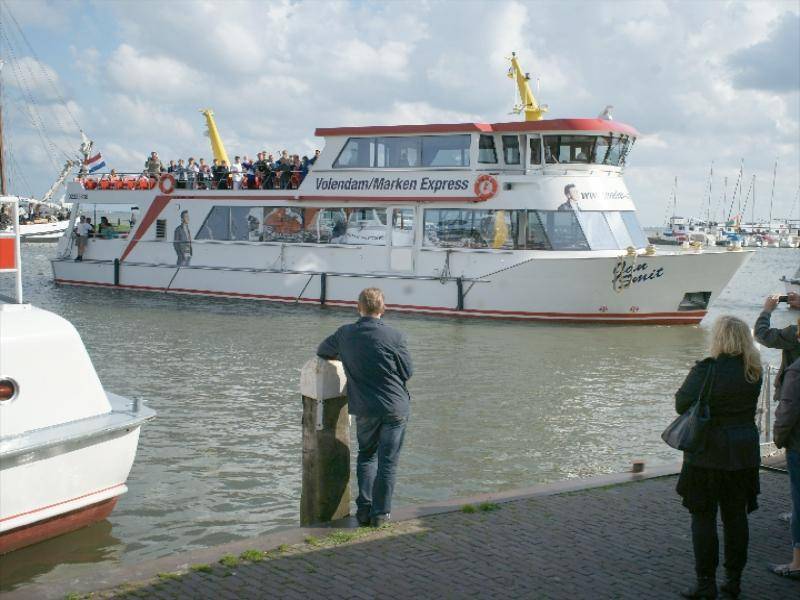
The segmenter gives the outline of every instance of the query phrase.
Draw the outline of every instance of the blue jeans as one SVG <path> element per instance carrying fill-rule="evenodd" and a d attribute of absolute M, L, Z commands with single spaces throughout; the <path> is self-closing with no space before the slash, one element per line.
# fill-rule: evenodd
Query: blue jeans
<path fill-rule="evenodd" d="M 787 466 L 789 474 L 792 503 L 791 529 L 793 548 L 800 548 L 800 451 L 792 449 L 786 449 Z"/>
<path fill-rule="evenodd" d="M 371 516 L 391 513 L 391 500 L 396 478 L 396 471 L 399 460 L 399 454 L 403 444 L 408 417 L 390 416 L 374 417 L 356 416 L 358 448 L 357 473 L 359 492 L 356 502 L 359 513 L 367 513 Z"/>

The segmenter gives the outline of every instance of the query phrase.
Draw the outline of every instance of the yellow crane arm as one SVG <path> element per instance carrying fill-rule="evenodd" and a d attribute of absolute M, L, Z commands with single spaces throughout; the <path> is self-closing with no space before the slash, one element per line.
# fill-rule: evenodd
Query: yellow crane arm
<path fill-rule="evenodd" d="M 200 109 L 200 112 L 205 116 L 206 120 L 208 133 L 214 158 L 224 163 L 230 164 L 224 145 L 219 134 L 213 117 L 214 114 L 212 109 Z"/>
<path fill-rule="evenodd" d="M 523 72 L 519 64 L 516 54 L 513 51 L 510 58 L 511 66 L 508 71 L 508 77 L 516 80 L 517 85 L 521 101 L 521 104 L 515 106 L 513 112 L 517 114 L 523 112 L 526 121 L 534 121 L 541 120 L 544 114 L 549 108 L 545 105 L 539 105 L 532 92 L 529 83 L 529 78 L 528 74 Z"/>

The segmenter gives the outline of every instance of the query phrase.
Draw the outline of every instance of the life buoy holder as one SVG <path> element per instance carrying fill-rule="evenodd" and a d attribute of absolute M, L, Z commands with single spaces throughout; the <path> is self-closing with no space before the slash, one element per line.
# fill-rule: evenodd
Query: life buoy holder
<path fill-rule="evenodd" d="M 481 174 L 476 180 L 474 186 L 474 192 L 478 199 L 482 201 L 486 201 L 495 196 L 499 188 L 498 182 L 496 178 L 487 174 Z"/>
<path fill-rule="evenodd" d="M 176 186 L 176 181 L 173 175 L 169 173 L 162 175 L 159 181 L 159 188 L 162 193 L 167 194 L 171 194 L 174 190 Z"/>

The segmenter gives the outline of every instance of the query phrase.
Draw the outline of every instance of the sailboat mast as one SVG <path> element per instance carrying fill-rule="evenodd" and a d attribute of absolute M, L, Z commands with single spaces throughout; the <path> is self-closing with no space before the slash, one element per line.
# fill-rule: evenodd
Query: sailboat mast
<path fill-rule="evenodd" d="M 773 208 L 776 178 L 778 160 L 776 156 L 776 159 L 774 165 L 772 187 L 769 214 L 769 225 L 771 228 L 773 216 Z"/>

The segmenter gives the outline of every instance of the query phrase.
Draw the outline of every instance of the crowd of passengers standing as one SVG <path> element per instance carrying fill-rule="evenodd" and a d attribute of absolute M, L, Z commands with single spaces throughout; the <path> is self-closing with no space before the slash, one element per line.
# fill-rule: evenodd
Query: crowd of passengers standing
<path fill-rule="evenodd" d="M 255 159 L 236 155 L 232 164 L 215 158 L 210 165 L 202 157 L 197 160 L 193 157 L 186 159 L 170 160 L 167 166 L 162 162 L 157 152 L 153 151 L 145 162 L 143 176 L 158 178 L 167 172 L 175 178 L 177 189 L 297 189 L 319 157 L 320 151 L 316 150 L 313 157 L 295 155 L 290 155 L 286 149 L 279 153 L 278 157 L 266 151 L 258 152 Z"/>

